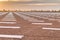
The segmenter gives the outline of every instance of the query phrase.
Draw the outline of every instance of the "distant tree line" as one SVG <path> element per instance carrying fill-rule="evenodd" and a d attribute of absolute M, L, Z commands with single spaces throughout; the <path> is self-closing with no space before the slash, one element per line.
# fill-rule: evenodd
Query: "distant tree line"
<path fill-rule="evenodd" d="M 2 9 L 4 10 L 0 10 L 0 12 L 60 12 L 60 10 L 10 10 Z"/>

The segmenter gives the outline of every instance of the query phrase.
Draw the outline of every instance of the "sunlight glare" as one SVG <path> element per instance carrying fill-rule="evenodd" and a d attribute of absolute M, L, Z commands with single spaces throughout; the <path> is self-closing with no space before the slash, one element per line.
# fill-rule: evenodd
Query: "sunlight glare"
<path fill-rule="evenodd" d="M 9 1 L 7 0 L 0 0 L 1 1 Z"/>

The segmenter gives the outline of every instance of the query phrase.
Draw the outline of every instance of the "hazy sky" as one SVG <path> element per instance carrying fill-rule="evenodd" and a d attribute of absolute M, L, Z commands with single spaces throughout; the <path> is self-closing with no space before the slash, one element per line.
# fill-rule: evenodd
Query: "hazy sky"
<path fill-rule="evenodd" d="M 26 2 L 35 2 L 46 3 L 46 2 L 49 3 L 53 3 L 51 2 L 56 3 L 60 3 L 60 0 L 3 0 L 5 1 L 15 1 Z M 1 2 L 2 0 L 0 0 Z"/>
<path fill-rule="evenodd" d="M 56 3 L 60 2 L 60 0 L 9 0 L 12 1 L 18 1 L 22 2 L 20 1 L 25 2 L 41 2 L 45 3 L 46 2 L 56 2 Z"/>
<path fill-rule="evenodd" d="M 54 2 L 52 1 L 56 2 L 54 1 L 60 1 L 58 0 L 31 0 L 33 1 L 44 2 Z"/>
<path fill-rule="evenodd" d="M 3 0 L 4 1 L 17 1 L 19 2 L 0 2 L 0 9 L 15 9 L 13 10 L 17 9 L 21 9 L 24 10 L 33 9 L 37 10 L 41 9 L 45 10 L 54 9 L 58 9 L 56 10 L 60 9 L 60 0 Z M 1 0 L 0 0 L 1 1 L 3 1 Z"/>

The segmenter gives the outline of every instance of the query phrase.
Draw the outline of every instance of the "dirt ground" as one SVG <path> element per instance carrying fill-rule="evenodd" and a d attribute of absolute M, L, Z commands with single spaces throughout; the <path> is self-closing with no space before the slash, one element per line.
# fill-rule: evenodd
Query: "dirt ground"
<path fill-rule="evenodd" d="M 23 35 L 25 36 L 21 39 L 16 39 L 12 38 L 14 39 L 10 38 L 12 39 L 8 38 L 0 38 L 0 40 L 60 40 L 60 30 L 45 30 L 41 28 L 46 27 L 60 28 L 60 22 L 56 21 L 52 21 L 47 19 L 40 18 L 32 16 L 30 16 L 28 17 L 34 18 L 40 20 L 44 20 L 46 24 L 47 23 L 52 23 L 52 25 L 38 25 L 32 24 L 32 22 L 27 21 L 29 20 L 24 20 L 24 19 L 17 15 L 13 12 L 13 14 L 16 20 L 16 24 L 10 24 L 0 23 L 0 26 L 18 26 L 22 28 L 16 29 L 6 29 L 0 28 L 0 34 L 4 34 L 13 35 Z M 0 17 L 0 22 L 2 22 L 2 19 L 8 14 L 10 14 L 8 13 L 6 14 L 5 14 L 1 16 Z M 28 16 L 27 14 L 26 16 Z M 22 15 L 23 15 L 23 14 L 22 13 Z"/>

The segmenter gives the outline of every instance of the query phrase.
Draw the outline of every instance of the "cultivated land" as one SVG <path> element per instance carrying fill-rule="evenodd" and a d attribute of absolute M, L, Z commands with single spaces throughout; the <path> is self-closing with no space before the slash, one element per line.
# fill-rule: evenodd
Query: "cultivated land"
<path fill-rule="evenodd" d="M 60 12 L 0 12 L 0 40 L 60 40 Z"/>

